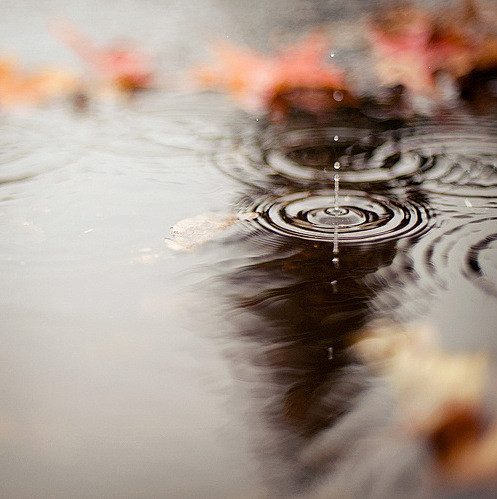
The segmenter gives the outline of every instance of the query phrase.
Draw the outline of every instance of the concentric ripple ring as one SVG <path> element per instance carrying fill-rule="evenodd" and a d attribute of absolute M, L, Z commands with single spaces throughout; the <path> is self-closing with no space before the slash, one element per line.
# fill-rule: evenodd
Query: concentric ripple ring
<path fill-rule="evenodd" d="M 454 282 L 461 277 L 468 280 L 489 295 L 497 297 L 497 216 L 487 218 L 470 220 L 461 225 L 449 228 L 442 232 L 438 232 L 436 237 L 429 237 L 421 243 L 414 253 L 414 258 L 421 264 L 417 266 L 419 275 L 427 282 L 434 282 L 438 288 L 444 289 L 448 288 L 450 282 Z"/>
<path fill-rule="evenodd" d="M 360 191 L 345 190 L 340 192 L 340 209 L 335 211 L 333 191 L 327 190 L 295 193 L 277 198 L 260 200 L 252 210 L 259 214 L 257 223 L 271 232 L 287 236 L 313 241 L 333 241 L 337 236 L 340 244 L 365 244 L 382 242 L 417 235 L 428 229 L 432 218 L 426 207 L 414 201 L 406 200 L 401 201 L 389 196 L 370 194 Z"/>

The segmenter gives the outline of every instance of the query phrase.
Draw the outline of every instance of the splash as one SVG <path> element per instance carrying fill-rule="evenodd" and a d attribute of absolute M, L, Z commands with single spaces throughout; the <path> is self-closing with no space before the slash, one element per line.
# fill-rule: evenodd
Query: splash
<path fill-rule="evenodd" d="M 344 202 L 339 206 L 340 214 L 335 213 L 335 192 L 328 190 L 299 192 L 276 198 L 266 198 L 257 202 L 251 210 L 260 214 L 256 220 L 260 226 L 273 233 L 313 241 L 325 241 L 332 242 L 339 237 L 341 244 L 366 244 L 387 241 L 420 234 L 427 230 L 431 224 L 432 216 L 426 206 L 411 200 L 398 200 L 391 196 L 375 194 L 346 189 L 342 193 Z"/>

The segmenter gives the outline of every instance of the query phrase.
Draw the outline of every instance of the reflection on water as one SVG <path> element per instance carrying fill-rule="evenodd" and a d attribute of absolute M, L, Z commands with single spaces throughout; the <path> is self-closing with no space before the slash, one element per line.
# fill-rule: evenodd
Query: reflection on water
<path fill-rule="evenodd" d="M 467 348 L 469 352 L 496 347 L 493 336 L 495 313 L 485 308 L 494 298 L 494 267 L 496 171 L 495 130 L 491 120 L 462 114 L 430 121 L 420 120 L 384 131 L 343 128 L 343 124 L 296 128 L 266 127 L 236 135 L 233 142 L 226 141 L 213 160 L 218 168 L 248 186 L 236 206 L 243 211 L 253 211 L 259 216 L 240 225 L 238 233 L 224 240 L 238 257 L 234 265 L 224 260 L 218 266 L 223 285 L 216 280 L 214 295 L 233 325 L 225 335 L 240 340 L 237 366 L 252 386 L 247 391 L 257 453 L 264 464 L 265 476 L 276 494 L 310 497 L 426 497 L 458 494 L 457 479 L 448 483 L 436 479 L 438 439 L 413 438 L 413 433 L 400 430 L 395 395 L 356 357 L 350 346 L 354 336 L 375 318 L 391 318 L 402 323 L 425 320 L 441 324 L 441 342 L 447 350 Z M 333 163 L 340 161 L 340 214 L 334 212 Z M 471 497 L 492 497 L 495 484 L 470 485 Z M 485 409 L 484 418 L 494 419 L 493 409 Z M 485 403 L 492 405 L 490 392 Z"/>
<path fill-rule="evenodd" d="M 413 448 L 405 438 L 388 434 L 393 409 L 391 400 L 364 365 L 350 351 L 350 337 L 366 324 L 370 315 L 370 303 L 387 283 L 370 278 L 380 269 L 390 265 L 396 254 L 396 240 L 367 246 L 349 244 L 340 250 L 338 266 L 334 258 L 333 244 L 299 240 L 290 241 L 283 235 L 275 235 L 270 244 L 256 231 L 239 243 L 251 257 L 235 268 L 226 269 L 225 263 L 219 266 L 223 279 L 222 290 L 232 327 L 229 334 L 240 343 L 234 354 L 240 371 L 249 385 L 246 405 L 257 445 L 255 450 L 263 461 L 266 477 L 276 492 L 284 496 L 301 493 L 306 497 L 314 496 L 313 488 L 323 480 L 330 480 L 330 489 L 324 489 L 323 497 L 333 497 L 336 492 L 366 496 L 383 492 L 389 498 L 395 491 L 395 481 L 403 481 L 408 468 L 416 491 L 422 484 L 423 470 L 417 460 L 424 455 L 421 448 Z M 364 463 L 355 462 L 362 447 Z M 240 362 L 248 364 L 248 371 L 240 367 Z M 402 483 L 399 489 L 409 494 Z M 361 468 L 348 470 L 351 465 Z M 394 460 L 399 461 L 392 470 Z M 262 245 L 265 251 L 258 253 Z"/>
<path fill-rule="evenodd" d="M 420 320 L 437 326 L 442 351 L 495 351 L 497 160 L 495 120 L 460 110 L 430 119 L 380 120 L 372 102 L 362 111 L 345 109 L 321 121 L 296 113 L 287 123 L 270 124 L 241 113 L 219 96 L 208 94 L 165 95 L 150 93 L 120 106 L 93 102 L 83 115 L 63 103 L 24 114 L 0 115 L 0 250 L 2 335 L 0 431 L 4 497 L 290 497 L 412 497 L 451 496 L 461 491 L 437 479 L 434 440 L 415 437 L 399 424 L 396 392 L 350 348 L 356 334 L 379 317 L 404 324 Z M 124 3 L 138 13 L 134 33 L 158 44 L 179 35 L 178 21 L 191 27 L 192 40 L 163 49 L 173 67 L 195 61 L 202 35 L 225 29 L 228 36 L 257 40 L 274 26 L 295 27 L 297 18 L 313 25 L 343 3 L 295 2 L 295 10 L 282 9 L 279 2 L 249 7 L 240 2 L 203 2 L 196 10 L 176 2 L 147 2 L 143 4 Z M 96 26 L 128 26 L 128 13 L 104 5 Z M 190 235 L 182 253 L 163 243 L 171 226 Z M 337 46 L 335 57 L 359 57 L 350 32 Z M 482 407 L 484 421 L 496 418 L 492 381 Z M 77 8 L 74 15 L 91 26 L 91 6 Z M 339 210 L 335 209 L 334 177 L 340 164 Z M 21 6 L 5 14 L 9 25 L 23 14 Z M 471 485 L 469 497 L 485 497 L 486 488 Z M 1 40 L 16 35 L 11 26 Z"/>

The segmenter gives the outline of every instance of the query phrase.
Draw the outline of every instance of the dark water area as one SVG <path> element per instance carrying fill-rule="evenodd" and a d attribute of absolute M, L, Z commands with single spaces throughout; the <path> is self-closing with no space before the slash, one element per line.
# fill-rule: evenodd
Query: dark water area
<path fill-rule="evenodd" d="M 431 446 L 396 427 L 398 401 L 386 382 L 350 351 L 351 339 L 377 319 L 433 325 L 442 349 L 453 354 L 486 351 L 495 369 L 497 307 L 497 127 L 494 115 L 476 114 L 462 103 L 435 115 L 385 120 L 370 110 L 343 110 L 321 121 L 299 114 L 280 124 L 244 113 L 222 94 L 179 91 L 144 93 L 125 103 L 94 102 L 81 114 L 64 101 L 34 109 L 0 113 L 0 315 L 1 319 L 0 404 L 0 496 L 8 498 L 41 497 L 237 498 L 270 497 L 493 497 L 497 488 L 492 481 L 462 489 L 433 480 L 434 460 Z M 106 39 L 128 34 L 157 52 L 167 74 L 181 71 L 206 57 L 205 41 L 219 34 L 261 50 L 270 47 L 270 38 L 332 22 L 338 38 L 334 59 L 357 75 L 359 86 L 371 89 L 363 43 L 359 40 L 355 22 L 374 5 L 369 2 L 250 2 L 206 1 L 195 3 L 167 1 L 83 2 L 2 3 L 0 47 L 15 50 L 26 64 L 76 64 L 70 53 L 46 35 L 46 17 L 63 12 L 97 38 Z M 484 404 L 488 419 L 495 418 L 495 380 L 489 380 Z"/>

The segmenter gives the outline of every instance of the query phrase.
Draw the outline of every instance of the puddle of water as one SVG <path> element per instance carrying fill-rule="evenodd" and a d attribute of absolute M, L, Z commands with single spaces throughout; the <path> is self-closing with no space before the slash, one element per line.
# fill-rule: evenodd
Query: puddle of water
<path fill-rule="evenodd" d="M 96 497 L 129 495 L 139 497 L 233 497 L 356 495 L 360 497 L 428 497 L 436 492 L 429 480 L 434 464 L 425 443 L 397 430 L 395 397 L 350 350 L 351 337 L 378 316 L 407 323 L 421 319 L 438 325 L 440 345 L 449 350 L 494 350 L 497 217 L 497 131 L 492 120 L 459 113 L 437 119 L 387 123 L 355 112 L 316 125 L 301 117 L 285 125 L 270 125 L 236 110 L 220 96 L 210 94 L 166 95 L 145 95 L 124 106 L 93 104 L 85 115 L 74 114 L 65 104 L 0 118 L 0 251 L 2 336 L 0 432 L 5 496 Z M 130 11 L 139 13 L 132 31 L 127 10 L 104 5 L 94 29 L 109 25 L 159 45 L 174 39 L 162 55 L 176 68 L 195 62 L 201 38 L 214 30 L 262 45 L 262 36 L 276 26 L 295 27 L 296 19 L 317 22 L 329 8 L 296 1 L 294 11 L 283 10 L 279 3 L 252 6 L 250 22 L 240 23 L 249 8 L 241 2 L 204 2 L 195 10 L 177 2 L 128 3 Z M 41 7 L 31 5 L 27 39 L 19 41 L 12 26 L 25 13 L 20 5 L 9 12 L 3 39 L 30 44 L 41 34 Z M 187 252 L 175 251 L 164 242 L 171 226 L 190 235 Z M 92 8 L 62 2 L 82 24 L 91 24 Z M 191 41 L 178 45 L 178 20 L 193 28 Z M 355 56 L 338 45 L 334 58 Z M 171 31 L 164 30 L 163 19 L 168 16 Z"/>

